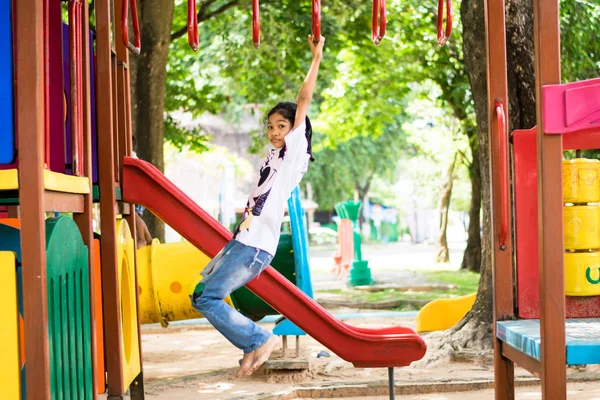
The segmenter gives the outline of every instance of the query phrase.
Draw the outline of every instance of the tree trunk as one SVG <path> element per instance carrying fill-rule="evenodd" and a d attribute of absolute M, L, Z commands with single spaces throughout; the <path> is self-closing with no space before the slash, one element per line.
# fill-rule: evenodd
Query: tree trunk
<path fill-rule="evenodd" d="M 486 37 L 484 18 L 484 0 L 463 0 L 461 7 L 461 14 L 463 30 L 463 46 L 466 68 L 469 77 L 475 105 L 478 137 L 478 151 L 481 173 L 481 186 L 483 217 L 482 225 L 483 229 L 481 250 L 481 271 L 477 297 L 472 309 L 455 327 L 444 333 L 439 341 L 436 358 L 441 358 L 463 348 L 493 349 L 493 286 L 491 201 L 490 150 L 489 146 L 486 53 L 486 41 L 481 39 Z M 532 0 L 508 0 L 507 5 L 506 21 L 507 29 L 508 67 L 510 130 L 532 127 L 535 123 L 535 90 L 533 32 L 533 11 Z"/>
<path fill-rule="evenodd" d="M 471 184 L 471 190 L 472 194 L 469 212 L 469 220 L 467 245 L 463 256 L 463 260 L 460 268 L 479 273 L 481 268 L 481 218 L 480 220 L 482 190 L 481 177 L 481 172 L 478 146 L 476 140 L 470 140 L 470 144 L 472 157 L 472 162 L 469 168 L 469 173 Z"/>
<path fill-rule="evenodd" d="M 361 233 L 362 235 L 362 228 L 365 222 L 365 217 L 364 219 L 363 211 L 366 206 L 365 202 L 370 189 L 370 187 L 372 180 L 372 176 L 362 187 L 359 183 L 355 183 L 355 188 L 358 199 L 361 203 L 361 209 L 359 215 L 358 221 Z"/>
<path fill-rule="evenodd" d="M 133 131 L 137 141 L 137 153 L 138 157 L 151 163 L 161 171 L 164 171 L 164 115 L 166 70 L 170 45 L 174 6 L 174 1 L 154 0 L 145 0 L 139 4 L 140 27 L 142 35 L 142 45 L 141 54 L 137 57 L 130 57 L 130 69 Z M 164 223 L 152 214 L 145 213 L 144 218 L 152 236 L 164 242 Z"/>
<path fill-rule="evenodd" d="M 440 186 L 439 201 L 439 208 L 438 206 L 440 221 L 437 242 L 438 251 L 436 257 L 436 262 L 444 263 L 448 263 L 450 262 L 447 238 L 448 215 L 454 179 L 455 175 L 454 173 L 458 154 L 455 153 L 454 158 L 442 178 Z"/>

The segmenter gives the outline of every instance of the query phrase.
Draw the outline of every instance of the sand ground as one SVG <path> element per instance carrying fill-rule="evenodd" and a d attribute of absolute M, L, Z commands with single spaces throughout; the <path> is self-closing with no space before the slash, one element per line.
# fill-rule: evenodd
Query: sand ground
<path fill-rule="evenodd" d="M 330 353 L 330 357 L 316 358 L 317 354 L 325 349 L 311 337 L 302 337 L 301 342 L 303 355 L 309 357 L 311 370 L 298 373 L 278 373 L 260 370 L 251 377 L 235 378 L 235 373 L 241 353 L 209 326 L 180 326 L 166 328 L 145 327 L 143 334 L 144 364 L 147 399 L 156 400 L 204 399 L 209 400 L 237 400 L 327 398 L 332 397 L 362 400 L 371 399 L 386 399 L 387 369 L 358 369 Z M 434 400 L 451 399 L 493 399 L 493 370 L 489 362 L 481 364 L 476 362 L 452 362 L 430 367 L 415 365 L 394 370 L 397 387 L 397 398 Z M 584 382 L 569 383 L 569 398 L 580 400 L 600 399 L 600 383 L 587 373 Z M 518 387 L 516 399 L 541 399 L 540 388 L 528 372 L 517 368 L 515 375 L 527 387 Z M 386 318 L 353 319 L 345 322 L 358 326 L 371 327 L 414 324 L 414 318 L 393 317 Z M 428 393 L 447 384 L 452 381 L 460 392 L 452 393 Z M 378 395 L 367 397 L 356 397 L 370 391 Z M 462 391 L 470 387 L 486 389 L 466 392 Z M 272 328 L 273 324 L 263 324 L 266 329 Z M 426 393 L 410 393 L 421 390 Z"/>

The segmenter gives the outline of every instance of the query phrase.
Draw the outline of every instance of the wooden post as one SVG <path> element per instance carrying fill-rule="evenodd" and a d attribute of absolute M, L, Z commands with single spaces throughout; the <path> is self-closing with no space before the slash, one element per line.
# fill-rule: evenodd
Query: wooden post
<path fill-rule="evenodd" d="M 89 181 L 89 194 L 84 195 L 84 209 L 83 213 L 73 215 L 74 220 L 77 224 L 81 233 L 84 243 L 88 248 L 89 281 L 90 293 L 90 304 L 91 316 L 90 321 L 92 361 L 92 385 L 94 398 L 97 398 L 97 381 L 96 366 L 97 362 L 96 343 L 95 297 L 93 292 L 95 277 L 93 246 L 92 210 L 93 198 L 92 181 L 93 177 L 92 162 L 91 114 L 90 104 L 91 104 L 90 74 L 89 29 L 89 6 L 87 1 L 83 1 L 82 6 L 82 43 L 82 79 L 83 103 L 82 108 L 83 112 L 81 116 L 83 120 L 83 148 L 84 176 L 88 177 Z M 77 145 L 73 142 L 73 146 Z"/>
<path fill-rule="evenodd" d="M 509 177 L 510 170 L 508 162 L 508 139 L 505 143 L 506 151 L 502 153 L 498 141 L 499 135 L 508 135 L 508 127 L 506 123 L 503 132 L 499 131 L 498 120 L 496 109 L 497 100 L 502 102 L 506 121 L 508 122 L 507 54 L 506 49 L 505 4 L 504 0 L 487 0 L 484 7 L 485 12 L 487 43 L 488 113 L 489 146 L 492 163 L 491 167 L 492 187 L 491 193 L 492 207 L 493 237 L 491 242 L 493 246 L 494 288 L 494 356 L 495 396 L 496 400 L 505 399 L 514 399 L 514 363 L 502 355 L 502 342 L 496 338 L 496 321 L 510 319 L 514 316 L 513 295 L 514 278 L 512 268 L 512 200 L 502 198 L 502 189 L 507 190 L 510 194 L 510 179 L 502 179 L 501 175 Z M 505 239 L 501 241 L 502 215 L 509 216 L 505 222 L 508 234 Z M 506 158 L 501 160 L 503 154 Z"/>
<path fill-rule="evenodd" d="M 43 23 L 43 0 L 20 0 L 15 3 L 16 25 L 16 70 L 17 92 L 16 125 L 18 130 L 19 152 L 19 175 L 21 215 L 21 237 L 26 239 L 21 241 L 23 281 L 24 330 L 27 365 L 26 389 L 28 398 L 44 400 L 50 398 L 48 316 L 46 278 L 46 266 L 44 208 L 44 114 Z"/>
<path fill-rule="evenodd" d="M 541 364 L 542 397 L 546 399 L 566 399 L 566 364 L 564 262 L 563 229 L 562 136 L 545 134 L 542 111 L 543 107 L 542 86 L 550 84 L 557 84 L 561 83 L 559 4 L 559 0 L 534 0 L 534 30 L 537 120 L 538 182 L 539 276 L 541 345 Z"/>
<path fill-rule="evenodd" d="M 98 91 L 97 111 L 98 115 L 98 152 L 100 199 L 102 241 L 101 250 L 104 310 L 105 344 L 107 349 L 106 360 L 108 379 L 108 397 L 122 397 L 124 393 L 122 362 L 123 357 L 121 319 L 120 312 L 120 295 L 118 287 L 116 228 L 115 173 L 114 141 L 113 120 L 115 116 L 113 109 L 113 61 L 112 48 L 110 40 L 111 34 L 110 30 L 111 14 L 110 0 L 96 0 L 96 13 L 97 35 L 96 43 L 97 53 L 97 77 L 98 87 L 103 89 Z"/>

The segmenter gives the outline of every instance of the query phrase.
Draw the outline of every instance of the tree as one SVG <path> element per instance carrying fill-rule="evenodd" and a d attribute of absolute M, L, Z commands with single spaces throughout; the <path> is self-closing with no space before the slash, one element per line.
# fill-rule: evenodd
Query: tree
<path fill-rule="evenodd" d="M 461 19 L 454 19 L 454 34 L 444 48 L 440 48 L 434 38 L 434 17 L 436 13 L 435 3 L 411 1 L 402 4 L 405 9 L 398 13 L 398 22 L 393 29 L 398 29 L 404 62 L 412 66 L 404 69 L 409 78 L 416 82 L 433 81 L 440 87 L 441 93 L 438 99 L 439 107 L 448 108 L 460 122 L 461 129 L 468 139 L 470 156 L 465 151 L 461 151 L 461 162 L 467 166 L 471 183 L 471 199 L 469 211 L 468 239 L 462 262 L 462 268 L 478 272 L 481 264 L 481 235 L 480 231 L 481 187 L 478 153 L 477 131 L 475 125 L 475 113 L 471 91 L 465 67 L 461 33 Z M 404 29 L 408 25 L 412 29 Z M 453 5 L 460 6 L 460 2 Z"/>
<path fill-rule="evenodd" d="M 448 214 L 450 206 L 450 201 L 452 194 L 453 184 L 455 176 L 455 169 L 457 161 L 458 153 L 455 153 L 453 158 L 444 174 L 443 174 L 440 185 L 439 198 L 439 203 L 438 208 L 440 221 L 437 242 L 438 251 L 436 257 L 436 262 L 447 263 L 450 261 L 447 238 L 446 234 L 448 225 Z"/>
<path fill-rule="evenodd" d="M 315 153 L 316 162 L 311 165 L 304 180 L 305 184 L 310 183 L 313 189 L 315 199 L 321 208 L 332 208 L 338 202 L 352 198 L 354 193 L 358 194 L 359 200 L 364 204 L 374 179 L 378 177 L 390 182 L 394 181 L 398 156 L 403 146 L 403 132 L 395 126 L 387 128 L 379 137 L 361 136 L 337 143 L 334 147 L 325 147 Z"/>
<path fill-rule="evenodd" d="M 137 153 L 139 157 L 151 163 L 160 170 L 164 171 L 164 114 L 167 65 L 170 46 L 172 39 L 182 35 L 183 23 L 175 27 L 175 32 L 172 32 L 175 1 L 147 0 L 140 3 L 139 13 L 142 45 L 141 54 L 137 57 L 130 57 L 130 68 L 132 115 L 133 130 L 138 144 Z M 207 0 L 201 5 L 197 18 L 201 22 L 213 17 L 238 4 L 240 0 L 232 0 L 217 7 L 214 0 Z M 152 235 L 164 242 L 164 224 L 150 213 L 146 213 L 144 218 Z M 183 2 L 177 1 L 179 7 Z"/>

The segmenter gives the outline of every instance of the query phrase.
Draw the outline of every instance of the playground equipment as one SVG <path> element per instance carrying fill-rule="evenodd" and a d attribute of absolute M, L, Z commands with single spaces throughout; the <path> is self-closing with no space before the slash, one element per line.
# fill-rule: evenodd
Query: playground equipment
<path fill-rule="evenodd" d="M 371 272 L 368 266 L 368 261 L 362 259 L 361 236 L 359 221 L 359 216 L 361 208 L 361 201 L 347 201 L 336 204 L 335 208 L 338 215 L 342 220 L 350 221 L 352 228 L 352 238 L 350 243 L 348 228 L 351 225 L 346 222 L 343 226 L 340 222 L 339 234 L 340 246 L 339 256 L 336 256 L 336 264 L 340 265 L 342 271 L 347 270 L 340 275 L 348 275 L 348 284 L 351 286 L 362 286 L 372 284 Z M 349 263 L 348 244 L 353 243 L 354 257 L 350 267 Z M 338 259 L 341 262 L 337 263 Z"/>
<path fill-rule="evenodd" d="M 63 25 L 62 2 L 49 0 L 0 0 L 0 102 L 4 128 L 0 133 L 0 202 L 2 215 L 19 219 L 2 220 L 0 227 L 0 269 L 3 273 L 0 294 L 5 313 L 0 329 L 3 364 L 0 370 L 0 399 L 94 398 L 101 393 L 112 399 L 122 399 L 127 391 L 131 399 L 144 399 L 144 383 L 140 342 L 140 311 L 134 241 L 136 234 L 133 204 L 147 205 L 210 258 L 216 254 L 232 235 L 147 164 L 127 157 L 132 154 L 129 66 L 129 53 L 138 54 L 142 46 L 135 0 L 94 0 L 95 33 L 90 32 L 89 1 L 68 0 L 68 24 Z M 270 267 L 257 279 L 246 287 L 290 320 L 281 322 L 276 329 L 301 329 L 358 367 L 388 367 L 393 390 L 392 367 L 408 365 L 424 356 L 427 347 L 421 338 L 410 328 L 361 329 L 349 326 L 334 318 L 311 299 L 307 276 L 296 273 L 297 286 L 306 288 L 305 293 Z M 195 4 L 188 22 L 193 47 L 199 47 Z M 92 231 L 92 202 L 99 202 L 101 238 Z M 313 3 L 313 34 L 320 35 L 320 3 Z M 293 257 L 302 257 L 296 246 L 305 246 L 306 236 L 296 234 Z M 155 303 L 164 289 L 146 283 Z M 128 11 L 132 12 L 134 40 L 128 41 Z M 62 215 L 46 219 L 46 212 L 72 214 L 72 218 Z M 382 38 L 386 22 L 381 22 L 377 30 Z M 377 8 L 384 18 L 383 1 Z M 176 285 L 168 290 L 185 292 Z M 156 248 L 147 250 L 156 257 Z M 165 315 L 162 307 L 159 318 Z"/>
<path fill-rule="evenodd" d="M 385 36 L 387 20 L 386 17 L 386 5 L 385 0 L 373 0 L 372 39 L 375 45 L 379 45 Z M 199 47 L 198 26 L 198 21 L 196 16 L 197 0 L 188 0 L 188 12 L 187 16 L 188 42 L 193 51 L 198 51 Z M 261 36 L 260 29 L 260 10 L 259 0 L 252 0 L 252 39 L 255 47 L 259 48 Z M 312 0 L 312 34 L 314 42 L 317 44 L 321 36 L 321 0 Z M 451 30 L 451 0 L 446 0 L 448 4 L 447 14 L 449 26 L 446 31 L 449 37 Z M 443 7 L 443 0 L 439 0 Z M 443 23 L 438 21 L 439 24 Z"/>
<path fill-rule="evenodd" d="M 335 265 L 332 272 L 340 278 L 345 279 L 348 275 L 350 266 L 354 259 L 354 236 L 352 220 L 347 219 L 340 219 L 338 223 L 337 231 L 338 245 L 338 249 L 334 255 L 334 263 Z"/>
<path fill-rule="evenodd" d="M 455 298 L 445 299 L 437 299 L 432 301 L 427 304 L 420 310 L 415 322 L 416 326 L 415 329 L 418 333 L 427 332 L 450 329 L 460 321 L 471 309 L 475 301 L 477 292 L 471 294 Z"/>
<path fill-rule="evenodd" d="M 486 17 L 490 142 L 492 146 L 492 179 L 494 278 L 495 380 L 496 399 L 514 399 L 514 363 L 541 377 L 543 399 L 566 399 L 566 364 L 600 363 L 599 353 L 589 350 L 598 346 L 599 337 L 600 297 L 596 288 L 599 283 L 595 249 L 586 247 L 596 246 L 597 228 L 596 211 L 586 204 L 597 197 L 597 163 L 581 160 L 563 163 L 563 150 L 599 149 L 600 143 L 600 79 L 561 84 L 560 67 L 559 0 L 534 0 L 537 128 L 513 132 L 514 184 L 515 204 L 509 201 L 510 186 L 509 147 L 507 127 L 508 113 L 505 7 L 504 0 L 486 0 Z M 513 263 L 512 247 L 516 244 L 516 273 Z M 513 222 L 516 243 L 513 242 Z M 585 206 L 571 205 L 582 202 Z"/>
<path fill-rule="evenodd" d="M 3 299 L 7 313 L 2 331 L 7 358 L 0 372 L 0 397 L 13 399 L 94 398 L 98 392 L 121 398 L 129 386 L 132 398 L 143 398 L 134 250 L 132 237 L 135 233 L 130 205 L 117 200 L 120 184 L 119 160 L 131 150 L 126 45 L 118 41 L 111 43 L 111 38 L 123 37 L 122 26 L 110 22 L 120 18 L 127 27 L 124 2 L 117 0 L 113 10 L 109 1 L 95 1 L 96 36 L 90 33 L 88 1 L 70 0 L 68 6 L 68 24 L 63 24 L 61 2 L 45 0 L 1 1 L 0 5 L 2 67 L 0 71 L 0 96 L 6 117 L 0 139 L 0 204 L 9 209 L 4 213 L 20 219 L 0 220 L 0 257 L 3 270 Z M 102 240 L 92 234 L 92 197 L 100 201 Z M 62 216 L 45 220 L 45 212 L 72 213 L 74 218 Z M 140 35 L 134 24 L 137 48 Z"/>

